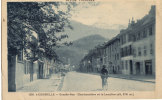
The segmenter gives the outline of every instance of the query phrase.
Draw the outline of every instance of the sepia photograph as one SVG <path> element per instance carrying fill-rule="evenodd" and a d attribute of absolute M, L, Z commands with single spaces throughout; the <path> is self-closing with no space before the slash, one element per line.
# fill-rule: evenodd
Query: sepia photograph
<path fill-rule="evenodd" d="M 156 66 L 155 61 L 156 53 L 155 47 L 156 25 L 156 7 L 155 2 L 133 1 L 125 2 L 124 0 L 118 3 L 113 1 L 109 2 L 96 2 L 92 1 L 86 2 L 70 2 L 72 1 L 62 2 L 7 2 L 7 58 L 8 88 L 8 92 L 80 92 L 111 91 L 155 91 L 156 77 Z"/>

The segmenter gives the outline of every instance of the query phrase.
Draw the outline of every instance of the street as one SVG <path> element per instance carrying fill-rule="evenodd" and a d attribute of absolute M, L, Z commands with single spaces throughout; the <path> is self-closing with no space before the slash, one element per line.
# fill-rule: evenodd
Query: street
<path fill-rule="evenodd" d="M 62 91 L 100 91 L 102 90 L 101 85 L 101 80 L 100 76 L 96 75 L 86 74 L 84 73 L 70 72 L 65 76 L 64 81 Z M 155 88 L 155 83 L 142 82 L 133 80 L 129 80 L 125 79 L 114 78 L 110 77 L 108 80 L 108 91 L 153 91 Z"/>
<path fill-rule="evenodd" d="M 51 79 L 39 79 L 35 81 L 31 82 L 30 83 L 25 85 L 24 87 L 17 90 L 17 92 L 50 92 L 63 91 L 67 92 L 74 91 L 78 92 L 85 91 L 102 91 L 101 84 L 101 79 L 99 75 L 88 74 L 86 73 L 72 72 L 68 72 L 64 78 L 62 77 L 57 77 L 59 76 L 54 74 L 49 78 Z M 143 82 L 139 81 L 131 80 L 116 78 L 109 77 L 108 80 L 108 91 L 153 91 L 155 88 L 155 83 Z"/>

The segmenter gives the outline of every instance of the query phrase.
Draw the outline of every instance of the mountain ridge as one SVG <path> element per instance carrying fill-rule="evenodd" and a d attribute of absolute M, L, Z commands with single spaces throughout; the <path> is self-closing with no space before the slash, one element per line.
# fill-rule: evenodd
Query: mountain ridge
<path fill-rule="evenodd" d="M 61 60 L 67 64 L 69 63 L 67 59 L 70 59 L 70 64 L 74 65 L 78 65 L 80 60 L 88 53 L 88 51 L 92 49 L 99 44 L 101 44 L 105 42 L 106 41 L 108 41 L 108 39 L 106 39 L 103 37 L 97 34 L 96 35 L 92 35 L 80 38 L 80 39 L 73 41 L 73 45 L 69 46 L 70 47 L 66 47 L 58 48 L 56 51 L 57 55 L 60 57 L 60 61 Z"/>
<path fill-rule="evenodd" d="M 69 37 L 70 38 L 66 40 L 70 41 L 74 41 L 80 39 L 80 38 L 88 36 L 97 34 L 100 35 L 105 38 L 110 39 L 117 35 L 120 31 L 120 29 L 107 29 L 103 28 L 95 27 L 95 25 L 86 25 L 79 22 L 73 21 L 70 22 L 72 27 L 73 27 L 73 30 L 69 29 L 70 28 L 65 28 L 65 32 L 62 32 L 68 35 Z"/>

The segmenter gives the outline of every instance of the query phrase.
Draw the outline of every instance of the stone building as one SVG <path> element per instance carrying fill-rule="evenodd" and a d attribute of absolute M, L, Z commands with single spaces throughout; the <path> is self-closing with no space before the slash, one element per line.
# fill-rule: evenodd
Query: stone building
<path fill-rule="evenodd" d="M 120 48 L 119 50 L 120 44 L 120 38 L 119 40 L 118 36 L 115 37 L 108 42 L 106 43 L 104 47 L 106 48 L 104 48 L 106 51 L 106 63 L 105 64 L 107 65 L 109 73 L 115 73 L 113 74 L 117 73 L 121 73 L 120 62 Z"/>
<path fill-rule="evenodd" d="M 121 62 L 121 70 L 123 74 L 132 74 L 133 72 L 133 67 L 132 63 L 133 59 L 132 50 L 132 44 L 133 42 L 131 33 L 132 31 L 132 26 L 134 25 L 134 21 L 132 20 L 131 24 L 130 22 L 128 28 L 124 30 L 121 30 L 119 35 L 120 41 L 120 48 Z"/>
<path fill-rule="evenodd" d="M 136 23 L 133 19 L 133 17 L 131 22 L 129 22 L 128 28 L 124 30 L 121 30 L 119 35 L 120 39 L 120 43 L 121 45 L 120 47 L 121 57 L 122 73 L 125 74 L 155 74 L 155 57 L 154 53 L 155 43 L 155 6 L 152 6 L 150 12 L 140 20 L 136 20 L 138 21 Z"/>
<path fill-rule="evenodd" d="M 133 69 L 133 74 L 151 75 L 155 75 L 155 6 L 152 6 L 150 11 L 148 15 L 144 16 L 145 17 L 141 20 L 137 21 L 135 28 L 134 28 L 132 33 L 133 37 Z"/>
<path fill-rule="evenodd" d="M 147 15 L 146 15 L 141 19 L 136 21 L 132 18 L 131 22 L 129 19 L 129 23 L 127 28 L 126 29 L 122 29 L 119 34 L 112 39 L 108 41 L 108 42 L 96 47 L 96 48 L 88 53 L 82 61 L 82 66 L 86 71 L 85 67 L 88 68 L 90 67 L 92 72 L 95 70 L 100 70 L 102 65 L 106 65 L 108 69 L 109 73 L 118 74 L 135 75 L 133 74 L 144 75 L 155 75 L 155 6 L 152 6 L 151 9 Z"/>

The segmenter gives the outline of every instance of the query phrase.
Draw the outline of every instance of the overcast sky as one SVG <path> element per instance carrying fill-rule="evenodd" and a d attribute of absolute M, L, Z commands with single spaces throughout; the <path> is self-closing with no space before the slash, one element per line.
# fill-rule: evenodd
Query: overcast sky
<path fill-rule="evenodd" d="M 115 0 L 111 1 L 109 0 L 105 2 L 101 2 L 97 3 L 98 4 L 94 6 L 87 4 L 84 2 L 74 8 L 74 12 L 73 10 L 72 13 L 71 20 L 82 23 L 82 24 L 87 25 L 94 27 L 98 27 L 97 28 L 110 30 L 113 29 L 118 31 L 115 33 L 110 33 L 109 31 L 106 33 L 101 32 L 101 30 L 98 31 L 94 30 L 89 30 L 87 31 L 84 27 L 82 30 L 80 26 L 74 26 L 79 28 L 73 30 L 67 32 L 69 36 L 69 38 L 64 40 L 67 41 L 72 41 L 89 35 L 98 34 L 106 38 L 110 39 L 118 34 L 119 34 L 120 29 L 126 28 L 128 25 L 129 19 L 132 19 L 132 16 L 136 22 L 137 19 L 140 19 L 146 15 L 149 11 L 151 9 L 151 5 L 155 5 L 155 1 L 153 0 Z M 61 8 L 64 9 L 64 6 Z M 88 31 L 92 31 L 91 33 Z M 82 31 L 79 31 L 80 30 Z M 94 31 L 96 32 L 93 32 Z"/>
<path fill-rule="evenodd" d="M 96 6 L 90 6 L 92 7 L 83 8 L 82 6 L 78 6 L 78 7 L 74 9 L 78 12 L 76 13 L 72 13 L 72 20 L 78 21 L 79 22 L 83 24 L 90 25 L 94 25 L 101 28 L 108 28 L 114 25 L 120 24 L 126 26 L 128 25 L 129 18 L 130 20 L 133 16 L 135 20 L 140 19 L 149 12 L 149 11 L 151 7 L 154 3 L 154 1 L 152 0 L 120 0 L 120 2 L 117 1 L 119 0 L 113 0 L 115 1 L 104 2 L 100 2 L 100 4 Z"/>

